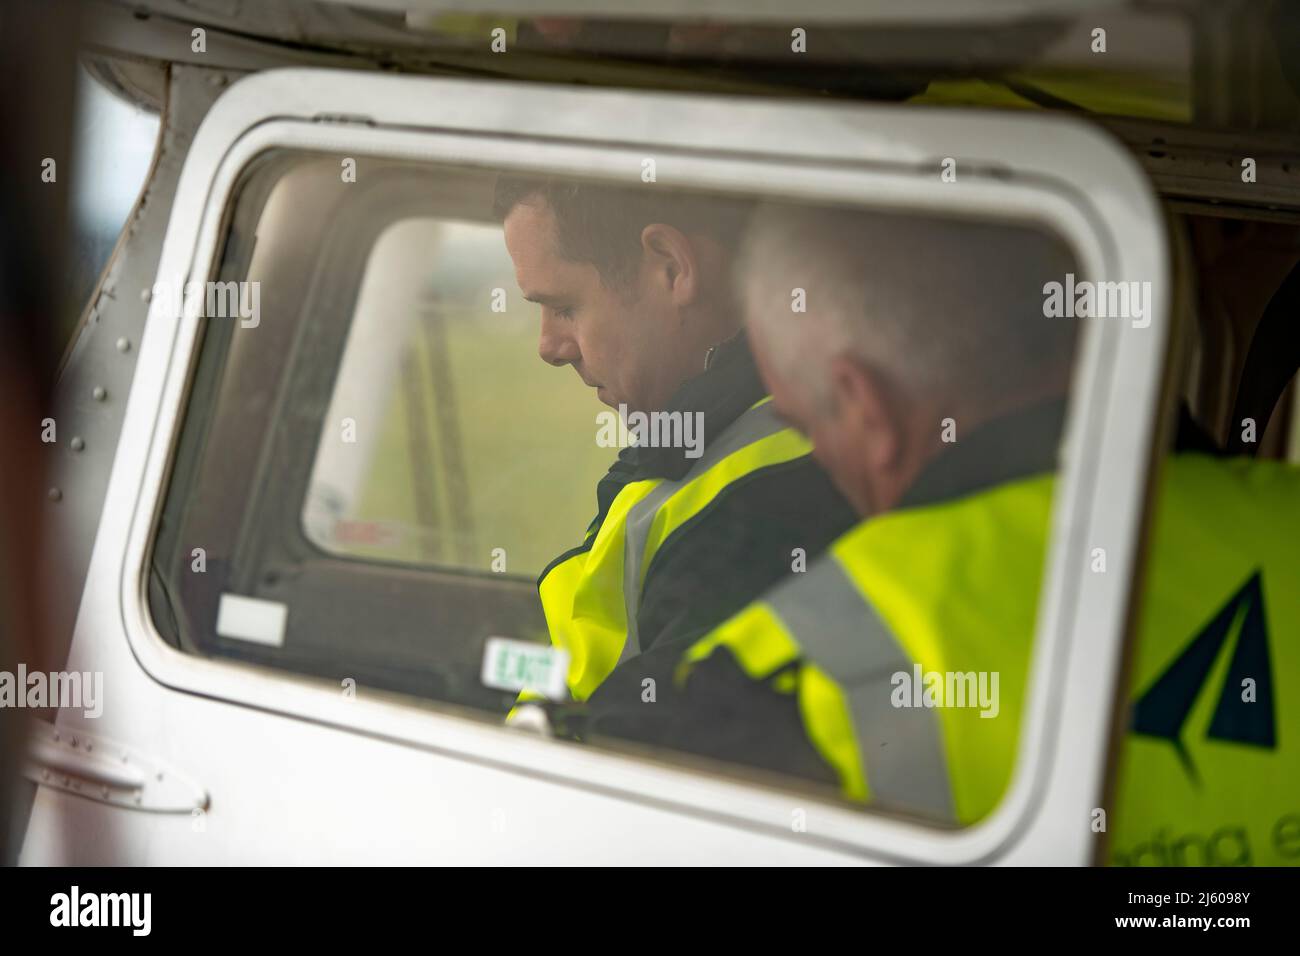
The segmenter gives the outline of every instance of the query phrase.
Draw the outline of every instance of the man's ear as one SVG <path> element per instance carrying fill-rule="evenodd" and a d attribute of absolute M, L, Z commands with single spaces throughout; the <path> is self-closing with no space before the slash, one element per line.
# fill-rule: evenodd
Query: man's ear
<path fill-rule="evenodd" d="M 692 304 L 700 294 L 700 265 L 696 251 L 688 237 L 675 227 L 661 223 L 652 223 L 644 228 L 641 235 L 642 247 L 654 281 L 661 283 L 674 305 L 683 306 Z"/>
<path fill-rule="evenodd" d="M 879 373 L 855 357 L 842 354 L 832 359 L 830 367 L 831 391 L 835 417 L 846 427 L 846 433 L 860 435 L 863 443 L 859 453 L 876 470 L 892 468 L 901 458 L 903 437 L 892 409 L 890 392 L 884 379 Z"/>

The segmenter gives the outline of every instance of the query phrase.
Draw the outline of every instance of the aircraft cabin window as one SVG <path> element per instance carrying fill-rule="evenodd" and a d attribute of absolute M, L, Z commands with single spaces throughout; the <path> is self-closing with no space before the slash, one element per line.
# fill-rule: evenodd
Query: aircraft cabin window
<path fill-rule="evenodd" d="M 996 809 L 1012 777 L 1034 658 L 1061 445 L 1071 402 L 1082 272 L 1066 243 L 1036 224 L 929 217 L 651 185 L 277 149 L 264 154 L 241 175 L 213 277 L 189 309 L 201 315 L 201 341 L 152 553 L 149 606 L 162 637 L 183 651 L 413 700 L 494 723 L 540 721 L 574 746 L 610 748 L 954 826 L 971 825 Z"/>

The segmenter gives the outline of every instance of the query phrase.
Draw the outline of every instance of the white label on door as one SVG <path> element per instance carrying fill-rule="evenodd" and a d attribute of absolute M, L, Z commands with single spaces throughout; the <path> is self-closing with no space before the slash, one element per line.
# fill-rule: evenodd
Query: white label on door
<path fill-rule="evenodd" d="M 226 593 L 221 595 L 215 632 L 220 636 L 276 647 L 283 646 L 287 616 L 287 606 L 281 603 Z"/>

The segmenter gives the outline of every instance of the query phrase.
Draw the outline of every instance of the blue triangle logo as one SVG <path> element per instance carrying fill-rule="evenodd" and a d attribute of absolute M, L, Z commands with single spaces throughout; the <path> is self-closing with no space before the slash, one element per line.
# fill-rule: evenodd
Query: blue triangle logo
<path fill-rule="evenodd" d="M 1236 636 L 1236 645 L 1211 723 L 1206 733 L 1206 738 L 1271 749 L 1276 747 L 1273 690 L 1270 667 L 1267 629 L 1260 570 L 1256 570 L 1193 638 L 1185 650 L 1135 704 L 1132 725 L 1134 733 L 1167 739 L 1174 745 L 1190 778 L 1200 781 L 1182 737 L 1183 727 L 1225 642 Z M 1242 700 L 1243 681 L 1248 678 L 1255 680 L 1255 701 Z"/>

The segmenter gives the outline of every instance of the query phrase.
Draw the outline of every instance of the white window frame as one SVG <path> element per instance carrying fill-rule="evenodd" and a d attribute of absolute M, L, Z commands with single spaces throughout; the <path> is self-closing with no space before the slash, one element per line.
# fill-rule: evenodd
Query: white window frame
<path fill-rule="evenodd" d="M 954 832 L 674 764 L 537 738 L 414 702 L 362 697 L 346 702 L 334 687 L 291 674 L 183 654 L 163 641 L 150 617 L 146 592 L 150 551 L 201 335 L 197 320 L 154 314 L 147 325 L 112 481 L 139 489 L 127 534 L 96 543 L 121 555 L 120 610 L 132 652 L 146 673 L 169 688 L 368 735 L 677 812 L 700 815 L 886 862 L 965 863 L 1087 863 L 1095 853 L 1090 811 L 1099 804 L 1131 582 L 1135 570 L 1169 321 L 1169 262 L 1160 209 L 1146 177 L 1118 143 L 1082 121 L 1056 116 L 596 90 L 315 70 L 281 70 L 255 75 L 236 84 L 217 102 L 197 133 L 182 175 L 159 266 L 159 277 L 211 278 L 235 183 L 248 163 L 269 148 L 324 150 L 357 157 L 361 177 L 367 155 L 639 180 L 642 158 L 654 156 L 660 186 L 696 186 L 853 202 L 876 208 L 1037 223 L 1052 228 L 1073 245 L 1081 270 L 1097 280 L 1151 280 L 1155 297 L 1151 326 L 1137 330 L 1121 319 L 1088 322 L 1068 419 L 1031 679 L 1015 776 L 998 810 L 973 827 Z M 1107 573 L 1089 573 L 1091 548 L 1107 548 Z M 957 158 L 957 183 L 940 182 L 942 158 Z M 804 811 L 806 833 L 791 828 L 795 809 Z"/>

